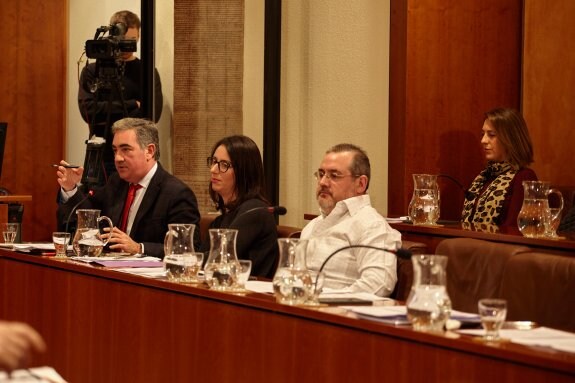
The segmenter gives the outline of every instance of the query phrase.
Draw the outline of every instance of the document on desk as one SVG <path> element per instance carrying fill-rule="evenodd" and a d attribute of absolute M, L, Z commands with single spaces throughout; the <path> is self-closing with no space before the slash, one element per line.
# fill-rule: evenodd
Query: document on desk
<path fill-rule="evenodd" d="M 17 243 L 13 244 L 13 246 L 14 251 L 19 251 L 26 252 L 34 250 L 53 251 L 55 251 L 55 247 L 54 247 L 53 243 Z"/>
<path fill-rule="evenodd" d="M 393 306 L 380 305 L 376 306 L 354 306 L 344 307 L 357 314 L 365 318 L 395 325 L 408 325 L 410 323 L 407 317 L 407 311 L 406 306 Z M 474 313 L 468 313 L 455 310 L 452 310 L 450 316 L 450 320 L 457 320 L 464 323 L 480 323 L 480 317 Z"/>
<path fill-rule="evenodd" d="M 407 316 L 406 306 L 341 306 L 357 314 L 362 318 L 395 325 L 409 325 L 410 323 Z"/>
<path fill-rule="evenodd" d="M 373 294 L 360 292 L 356 293 L 344 292 L 343 291 L 326 288 L 320 295 L 320 302 L 324 299 L 327 301 L 333 300 L 333 302 L 325 302 L 326 303 L 333 303 L 350 301 L 360 301 L 369 304 L 375 301 L 391 300 L 388 298 L 380 297 Z M 246 290 L 261 293 L 273 293 L 273 283 L 264 281 L 246 281 Z"/>
<path fill-rule="evenodd" d="M 245 288 L 246 290 L 261 293 L 273 293 L 273 286 L 272 282 L 260 281 L 252 281 L 248 280 L 246 283 Z"/>
<path fill-rule="evenodd" d="M 145 267 L 141 268 L 135 268 L 129 267 L 131 268 L 116 268 L 113 270 L 126 273 L 136 275 L 157 279 L 162 279 L 166 277 L 166 272 L 164 268 L 160 268 L 156 267 L 149 268 Z"/>
<path fill-rule="evenodd" d="M 545 327 L 539 327 L 532 329 L 525 330 L 511 329 L 501 329 L 499 332 L 501 338 L 508 339 L 512 342 L 532 346 L 539 346 L 550 347 L 554 349 L 566 352 L 575 353 L 575 333 L 568 332 Z M 483 336 L 486 331 L 482 329 L 474 330 L 458 330 L 459 333 L 478 336 Z"/>
<path fill-rule="evenodd" d="M 411 219 L 407 216 L 403 216 L 399 217 L 387 217 L 385 218 L 388 223 L 400 223 L 407 222 Z"/>
<path fill-rule="evenodd" d="M 103 266 L 109 268 L 164 268 L 164 263 L 157 258 L 148 256 L 144 257 L 129 257 L 125 256 L 119 257 L 114 256 L 110 257 L 103 256 L 105 257 L 72 257 L 73 260 L 79 262 L 88 263 L 97 266 Z"/>
<path fill-rule="evenodd" d="M 40 382 L 51 383 L 67 383 L 52 367 L 48 367 L 38 367 L 26 369 L 15 370 L 9 376 L 6 372 L 0 371 L 0 383 L 18 382 L 19 383 L 33 382 L 36 383 Z"/>

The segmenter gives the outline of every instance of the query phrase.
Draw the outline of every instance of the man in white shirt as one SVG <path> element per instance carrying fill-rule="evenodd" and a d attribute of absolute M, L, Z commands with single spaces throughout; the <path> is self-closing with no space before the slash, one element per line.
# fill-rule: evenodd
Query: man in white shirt
<path fill-rule="evenodd" d="M 401 233 L 390 227 L 386 220 L 372 207 L 367 192 L 370 176 L 370 165 L 368 155 L 360 148 L 351 144 L 338 144 L 327 151 L 315 175 L 318 183 L 316 193 L 321 215 L 310 222 L 302 231 L 301 239 L 309 239 L 306 263 L 309 269 L 318 270 L 329 255 L 341 248 L 352 245 L 367 245 L 389 250 L 397 250 L 401 245 Z M 390 296 L 397 282 L 396 263 L 396 256 L 390 252 L 367 248 L 352 248 L 338 252 L 324 265 L 325 278 L 324 287 L 354 292 L 366 292 L 382 296 Z"/>

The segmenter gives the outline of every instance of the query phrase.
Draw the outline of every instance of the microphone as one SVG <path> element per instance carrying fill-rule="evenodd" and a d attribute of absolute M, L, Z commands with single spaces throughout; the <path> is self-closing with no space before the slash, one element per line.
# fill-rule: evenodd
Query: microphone
<path fill-rule="evenodd" d="M 268 212 L 269 212 L 276 215 L 284 215 L 287 213 L 287 209 L 285 207 L 281 206 L 273 206 L 267 208 Z"/>
<path fill-rule="evenodd" d="M 451 176 L 446 174 L 438 174 L 437 177 L 442 178 L 446 178 L 450 180 L 454 183 L 455 183 L 465 194 L 466 190 L 464 187 L 458 180 Z"/>
<path fill-rule="evenodd" d="M 65 228 L 64 232 L 68 232 L 69 223 L 72 216 L 72 215 L 81 204 L 94 195 L 94 190 L 90 189 L 84 197 L 75 205 L 74 205 L 69 214 L 66 220 Z"/>
<path fill-rule="evenodd" d="M 445 174 L 438 174 L 437 176 L 441 178 L 446 178 L 450 180 L 458 186 L 459 188 L 463 193 L 466 200 L 472 200 L 476 197 L 476 193 L 472 192 L 467 189 L 465 189 L 463 185 L 457 180 L 453 177 L 449 175 Z"/>
<path fill-rule="evenodd" d="M 249 209 L 243 212 L 236 217 L 235 216 L 234 221 L 238 219 L 240 217 L 246 214 L 250 213 L 254 211 L 264 210 L 272 214 L 277 215 L 284 215 L 287 213 L 287 209 L 285 207 L 281 206 L 259 206 L 261 207 L 257 207 Z"/>

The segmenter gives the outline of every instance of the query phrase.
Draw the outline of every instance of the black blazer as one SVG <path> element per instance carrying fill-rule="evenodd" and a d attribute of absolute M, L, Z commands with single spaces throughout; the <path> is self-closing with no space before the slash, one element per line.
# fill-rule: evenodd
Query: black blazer
<path fill-rule="evenodd" d="M 199 223 L 200 217 L 196 196 L 190 188 L 177 178 L 169 173 L 158 163 L 158 167 L 147 188 L 131 228 L 130 237 L 135 241 L 144 245 L 146 255 L 163 258 L 164 254 L 163 245 L 164 239 L 169 223 L 191 223 L 196 225 L 194 236 L 194 245 L 196 249 L 200 249 Z M 129 183 L 120 178 L 118 174 L 114 173 L 110 177 L 108 183 L 102 187 L 94 190 L 94 195 L 82 202 L 78 208 L 101 210 L 101 214 L 109 217 L 115 225 L 119 224 L 128 190 Z M 64 228 L 67 219 L 75 205 L 87 195 L 79 191 L 65 203 L 59 206 L 57 214 L 59 226 Z M 76 215 L 72 214 L 69 222 L 75 226 Z"/>
<path fill-rule="evenodd" d="M 274 215 L 264 209 L 270 205 L 256 198 L 245 201 L 234 210 L 225 214 L 218 216 L 210 225 L 210 229 L 217 228 L 223 228 L 238 229 L 238 234 L 236 240 L 236 249 L 238 258 L 252 260 L 252 266 L 251 275 L 264 277 L 273 278 L 277 264 L 279 255 L 279 249 L 277 241 L 277 225 L 275 221 Z M 203 243 L 202 251 L 209 255 L 210 243 Z"/>

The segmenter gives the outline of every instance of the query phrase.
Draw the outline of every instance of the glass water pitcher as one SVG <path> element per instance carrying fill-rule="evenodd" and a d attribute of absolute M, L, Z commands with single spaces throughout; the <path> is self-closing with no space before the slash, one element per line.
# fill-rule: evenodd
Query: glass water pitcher
<path fill-rule="evenodd" d="M 236 242 L 238 230 L 234 229 L 209 229 L 210 241 L 210 249 L 209 256 L 204 268 L 204 273 L 206 282 L 211 289 L 222 291 L 234 291 L 237 287 L 240 268 L 236 251 Z"/>
<path fill-rule="evenodd" d="M 439 188 L 437 182 L 437 176 L 428 174 L 413 174 L 414 188 L 413 195 L 408 208 L 408 214 L 411 220 L 414 225 L 435 225 L 438 220 L 440 215 L 439 194 Z"/>
<path fill-rule="evenodd" d="M 111 219 L 106 216 L 100 216 L 100 210 L 94 209 L 76 209 L 77 217 L 77 228 L 72 243 L 73 249 L 76 255 L 82 257 L 97 257 L 101 255 L 104 247 L 108 242 L 108 238 L 104 241 L 101 237 L 101 233 L 99 227 L 99 221 L 104 220 L 109 224 L 110 230 L 113 226 Z"/>
<path fill-rule="evenodd" d="M 523 181 L 522 183 L 524 190 L 524 198 L 521 210 L 518 215 L 517 221 L 518 227 L 523 236 L 533 238 L 548 237 L 552 237 L 556 236 L 556 230 L 558 226 L 563 206 L 563 198 L 561 192 L 555 189 L 550 188 L 550 183 L 542 181 Z M 559 200 L 559 207 L 550 209 L 549 204 L 549 195 L 556 194 Z"/>
<path fill-rule="evenodd" d="M 292 238 L 278 238 L 279 252 L 279 263 L 273 279 L 273 286 L 274 294 L 278 303 L 289 305 L 300 305 L 307 302 L 312 286 L 312 278 L 306 267 L 305 259 L 307 250 L 308 240 Z"/>
<path fill-rule="evenodd" d="M 414 330 L 428 332 L 438 332 L 443 331 L 444 326 L 450 315 L 451 311 L 451 302 L 446 289 L 446 274 L 447 256 L 422 254 L 412 256 L 412 260 L 414 272 L 414 277 L 412 287 L 410 293 L 406 302 L 408 319 L 411 323 Z"/>

